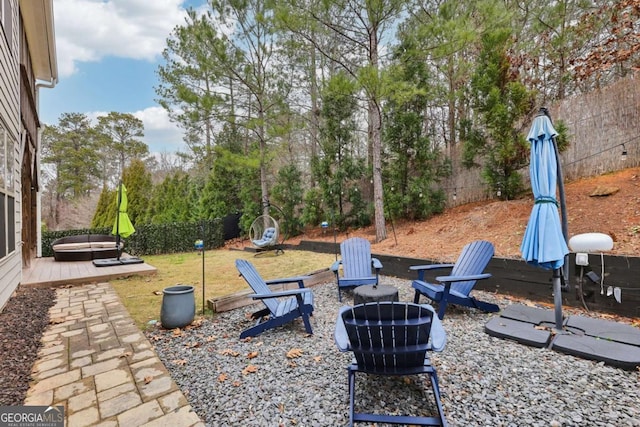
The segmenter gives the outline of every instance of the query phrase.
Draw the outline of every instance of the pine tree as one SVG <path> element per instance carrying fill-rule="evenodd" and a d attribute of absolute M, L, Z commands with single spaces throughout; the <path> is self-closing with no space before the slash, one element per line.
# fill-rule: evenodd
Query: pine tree
<path fill-rule="evenodd" d="M 115 220 L 115 207 L 114 200 L 116 196 L 115 191 L 111 190 L 104 186 L 101 192 L 91 224 L 91 228 L 111 227 Z"/>
<path fill-rule="evenodd" d="M 145 222 L 146 212 L 148 208 L 150 196 L 150 190 L 152 186 L 151 174 L 147 170 L 143 161 L 139 159 L 131 159 L 129 166 L 123 171 L 123 181 L 127 189 L 128 208 L 127 211 L 130 219 L 134 226 Z"/>

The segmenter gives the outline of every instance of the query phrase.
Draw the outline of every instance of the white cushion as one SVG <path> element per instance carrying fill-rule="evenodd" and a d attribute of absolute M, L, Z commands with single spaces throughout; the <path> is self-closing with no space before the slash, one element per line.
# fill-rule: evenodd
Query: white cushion
<path fill-rule="evenodd" d="M 87 249 L 91 247 L 89 242 L 85 242 L 87 243 L 67 243 L 57 244 L 53 246 L 53 250 L 55 251 L 64 250 L 70 250 Z"/>
<path fill-rule="evenodd" d="M 91 242 L 91 248 L 116 248 L 116 243 L 114 242 Z"/>

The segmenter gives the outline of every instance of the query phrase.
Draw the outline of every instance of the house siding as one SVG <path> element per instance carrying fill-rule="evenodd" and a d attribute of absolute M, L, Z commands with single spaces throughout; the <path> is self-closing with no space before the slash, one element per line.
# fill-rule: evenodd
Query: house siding
<path fill-rule="evenodd" d="M 0 260 L 0 309 L 4 306 L 20 282 L 22 269 L 21 250 L 22 209 L 21 204 L 20 131 L 20 87 L 19 58 L 20 54 L 19 45 L 19 2 L 15 0 L 9 0 L 11 15 L 11 35 L 6 35 L 4 26 L 0 31 L 0 120 L 3 126 L 8 132 L 13 143 L 13 161 L 11 166 L 13 170 L 13 190 L 11 194 L 14 199 L 14 219 L 15 249 Z"/>

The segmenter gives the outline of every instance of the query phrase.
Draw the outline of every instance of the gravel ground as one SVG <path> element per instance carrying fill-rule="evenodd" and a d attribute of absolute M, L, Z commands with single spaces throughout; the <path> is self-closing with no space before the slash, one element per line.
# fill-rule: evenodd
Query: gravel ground
<path fill-rule="evenodd" d="M 31 380 L 31 369 L 37 358 L 38 351 L 41 346 L 41 336 L 49 324 L 49 308 L 55 304 L 55 290 L 18 287 L 15 294 L 7 303 L 0 313 L 0 406 L 7 406 L 22 405 Z"/>
<path fill-rule="evenodd" d="M 251 324 L 247 317 L 256 307 L 249 307 L 218 314 L 213 318 L 199 319 L 185 330 L 167 331 L 157 327 L 146 332 L 150 341 L 195 410 L 207 426 L 337 426 L 348 424 L 347 366 L 352 356 L 338 351 L 333 340 L 335 318 L 339 304 L 334 284 L 314 286 L 315 310 L 312 320 L 314 335 L 307 336 L 300 319 L 282 328 L 270 330 L 252 339 L 238 340 L 239 333 Z M 538 349 L 491 337 L 484 332 L 484 325 L 492 315 L 469 309 L 449 307 L 443 325 L 449 336 L 446 350 L 431 356 L 439 377 L 444 412 L 450 426 L 640 426 L 640 373 L 626 371 L 544 349 Z M 368 377 L 360 374 L 357 378 L 357 401 L 360 409 L 382 413 L 431 414 L 432 410 L 427 377 L 409 378 Z M 409 281 L 384 277 L 381 282 L 399 287 L 401 301 L 413 300 Z M 500 296 L 476 291 L 476 296 L 504 307 L 513 302 Z M 342 299 L 346 304 L 353 300 L 348 292 Z"/>

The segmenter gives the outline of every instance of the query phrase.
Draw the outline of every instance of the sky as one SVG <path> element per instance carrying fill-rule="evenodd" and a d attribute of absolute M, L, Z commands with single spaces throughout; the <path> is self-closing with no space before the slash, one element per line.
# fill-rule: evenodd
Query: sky
<path fill-rule="evenodd" d="M 166 45 L 166 41 L 175 27 L 184 23 L 185 12 L 188 7 L 199 8 L 206 4 L 206 0 L 57 0 L 53 1 L 57 59 L 59 79 L 54 89 L 40 89 L 40 117 L 42 122 L 56 126 L 62 113 L 83 113 L 92 119 L 110 112 L 130 113 L 144 122 L 145 131 L 144 141 L 153 153 L 174 153 L 179 150 L 184 152 L 183 134 L 177 125 L 170 122 L 167 112 L 156 102 L 157 96 L 154 89 L 158 84 L 156 72 L 158 65 L 162 64 L 162 52 Z"/>

